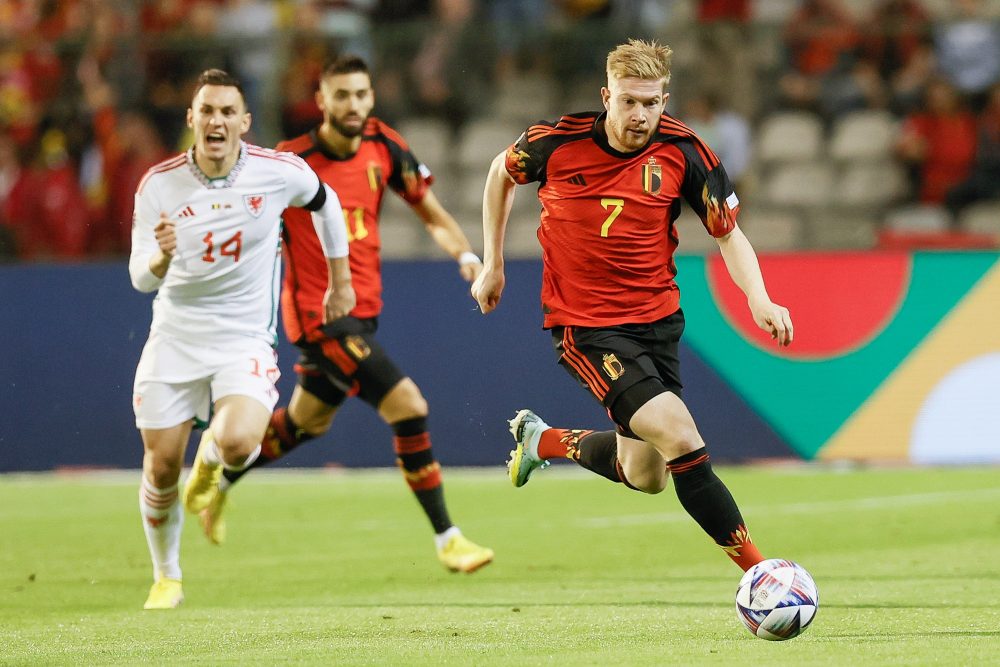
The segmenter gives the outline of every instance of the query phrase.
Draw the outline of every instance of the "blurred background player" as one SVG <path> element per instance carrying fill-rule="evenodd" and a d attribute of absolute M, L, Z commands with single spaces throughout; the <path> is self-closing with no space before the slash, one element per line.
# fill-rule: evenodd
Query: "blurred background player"
<path fill-rule="evenodd" d="M 550 428 L 530 410 L 521 410 L 510 423 L 517 445 L 508 464 L 514 486 L 523 486 L 531 472 L 553 457 L 568 457 L 600 475 L 650 494 L 664 490 L 670 472 L 680 504 L 744 571 L 763 560 L 728 489 L 712 470 L 705 445 L 681 397 L 678 345 L 684 326 L 673 258 L 678 239 L 674 224 L 684 197 L 716 240 L 733 280 L 746 294 L 755 322 L 784 346 L 792 341 L 793 332 L 787 309 L 772 302 L 766 291 L 755 253 L 735 221 L 739 202 L 720 159 L 688 128 L 664 112 L 670 75 L 670 47 L 633 39 L 610 52 L 607 62 L 608 85 L 601 90 L 605 111 L 574 114 L 530 126 L 512 146 L 493 160 L 487 179 L 484 197 L 485 268 L 471 289 L 484 314 L 497 308 L 504 286 L 503 237 L 516 185 L 538 181 L 542 212 L 538 237 L 543 248 L 542 325 L 551 331 L 560 364 L 601 402 L 618 428 L 616 434 Z"/>
<path fill-rule="evenodd" d="M 194 417 L 206 418 L 212 400 L 214 417 L 199 446 L 198 461 L 185 489 L 185 504 L 189 506 L 205 493 L 198 486 L 223 468 L 239 470 L 256 459 L 278 393 L 274 385 L 279 375 L 274 351 L 277 283 L 280 274 L 279 235 L 282 210 L 293 204 L 315 212 L 326 265 L 321 280 L 327 284 L 322 309 L 324 319 L 333 320 L 347 314 L 356 304 L 349 271 L 347 240 L 339 200 L 302 159 L 244 143 L 241 139 L 252 122 L 238 81 L 221 70 L 207 70 L 200 76 L 186 120 L 194 135 L 193 148 L 150 169 L 136 190 L 129 272 L 135 288 L 146 293 L 158 289 L 149 336 L 136 371 L 133 406 L 145 449 L 139 508 L 153 564 L 154 580 L 145 609 L 175 608 L 183 599 L 179 553 L 183 516 L 178 504 L 178 480 Z"/>
<path fill-rule="evenodd" d="M 329 184 L 335 185 L 343 206 L 350 244 L 350 266 L 359 301 L 350 316 L 324 326 L 320 316 L 322 254 L 306 210 L 286 210 L 284 231 L 286 264 L 282 302 L 284 324 L 288 338 L 303 352 L 297 365 L 299 378 L 288 407 L 275 410 L 259 459 L 243 470 L 224 471 L 218 493 L 200 515 L 206 535 L 217 544 L 225 539 L 224 509 L 228 487 L 250 469 L 282 457 L 302 443 L 328 432 L 337 409 L 347 397 L 357 395 L 374 408 L 394 432 L 393 442 L 400 469 L 432 525 L 439 559 L 451 571 L 471 572 L 492 561 L 493 551 L 470 542 L 451 521 L 444 498 L 440 468 L 432 453 L 427 424 L 428 406 L 417 385 L 402 373 L 374 338 L 382 305 L 380 246 L 378 215 L 386 188 L 391 188 L 411 206 L 438 245 L 458 261 L 461 277 L 471 283 L 483 268 L 458 225 L 430 190 L 431 172 L 414 157 L 403 138 L 372 114 L 374 99 L 369 68 L 362 58 L 344 55 L 325 68 L 315 100 L 324 116 L 323 124 L 307 134 L 279 144 L 278 149 L 297 153 Z"/>

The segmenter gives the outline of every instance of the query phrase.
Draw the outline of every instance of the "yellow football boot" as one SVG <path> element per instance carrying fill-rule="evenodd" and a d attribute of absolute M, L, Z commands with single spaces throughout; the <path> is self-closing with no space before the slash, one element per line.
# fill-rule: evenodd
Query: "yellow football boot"
<path fill-rule="evenodd" d="M 202 437 L 189 475 L 186 482 L 183 494 L 183 503 L 188 512 L 196 515 L 208 507 L 219 492 L 218 486 L 223 469 L 221 464 L 209 464 L 206 460 L 205 454 L 208 448 L 214 446 L 211 431 L 206 431 Z"/>
<path fill-rule="evenodd" d="M 449 540 L 438 552 L 439 559 L 450 571 L 459 572 L 472 573 L 493 561 L 494 551 L 490 548 L 479 546 L 459 533 L 452 536 Z"/>
<path fill-rule="evenodd" d="M 148 610 L 172 609 L 179 606 L 182 602 L 184 598 L 181 580 L 166 578 L 159 578 L 152 586 L 143 608 Z"/>
<path fill-rule="evenodd" d="M 223 515 L 227 497 L 227 493 L 218 491 L 212 498 L 208 506 L 199 513 L 200 522 L 204 533 L 211 543 L 218 545 L 223 544 L 226 538 L 226 521 Z"/>

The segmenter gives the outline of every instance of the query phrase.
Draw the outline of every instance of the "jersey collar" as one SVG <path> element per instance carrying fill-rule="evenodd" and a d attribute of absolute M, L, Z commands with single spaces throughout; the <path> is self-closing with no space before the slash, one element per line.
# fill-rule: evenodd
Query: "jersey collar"
<path fill-rule="evenodd" d="M 360 150 L 360 145 L 358 150 L 348 155 L 341 155 L 329 150 L 326 145 L 319 136 L 318 131 L 318 127 L 311 129 L 309 135 L 316 150 L 327 159 L 331 161 L 345 162 L 354 158 Z M 364 137 L 362 137 L 362 142 L 364 141 Z"/>
<path fill-rule="evenodd" d="M 197 164 L 194 157 L 194 145 L 187 152 L 187 164 L 192 174 L 204 185 L 209 188 L 216 189 L 227 188 L 232 186 L 246 162 L 248 154 L 247 145 L 242 139 L 240 142 L 240 154 L 236 162 L 230 171 L 225 177 L 211 178 L 204 174 L 204 173 Z"/>

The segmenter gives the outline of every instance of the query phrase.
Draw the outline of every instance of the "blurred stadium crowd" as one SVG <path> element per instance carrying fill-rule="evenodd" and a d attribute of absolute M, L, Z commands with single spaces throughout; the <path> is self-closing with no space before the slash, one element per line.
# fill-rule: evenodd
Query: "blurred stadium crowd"
<path fill-rule="evenodd" d="M 118 257 L 128 253 L 133 192 L 145 169 L 188 145 L 183 119 L 196 75 L 207 67 L 225 68 L 244 79 L 255 123 L 249 140 L 266 146 L 307 130 L 319 121 L 312 94 L 323 64 L 330 56 L 347 51 L 367 56 L 374 65 L 378 115 L 397 127 L 438 178 L 435 189 L 478 246 L 482 187 L 489 160 L 537 118 L 598 108 L 606 51 L 629 36 L 660 39 L 675 48 L 669 112 L 687 122 L 721 155 L 745 204 L 741 220 L 758 250 L 995 247 L 1000 243 L 1000 0 L 277 0 L 7 0 L 0 3 L 0 256 L 12 261 Z M 383 237 L 387 257 L 434 256 L 432 242 L 404 207 L 387 201 Z M 537 201 L 523 191 L 515 204 L 507 247 L 512 256 L 536 256 Z M 686 213 L 680 224 L 682 252 L 705 252 L 713 245 Z"/>

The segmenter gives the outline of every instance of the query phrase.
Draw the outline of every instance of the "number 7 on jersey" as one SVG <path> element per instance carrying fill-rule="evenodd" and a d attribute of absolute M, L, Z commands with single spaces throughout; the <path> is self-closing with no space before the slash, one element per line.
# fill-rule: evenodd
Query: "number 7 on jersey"
<path fill-rule="evenodd" d="M 601 237 L 608 237 L 610 228 L 623 209 L 625 203 L 623 199 L 617 198 L 602 198 L 600 202 L 603 208 L 607 210 L 612 207 L 601 228 Z"/>

